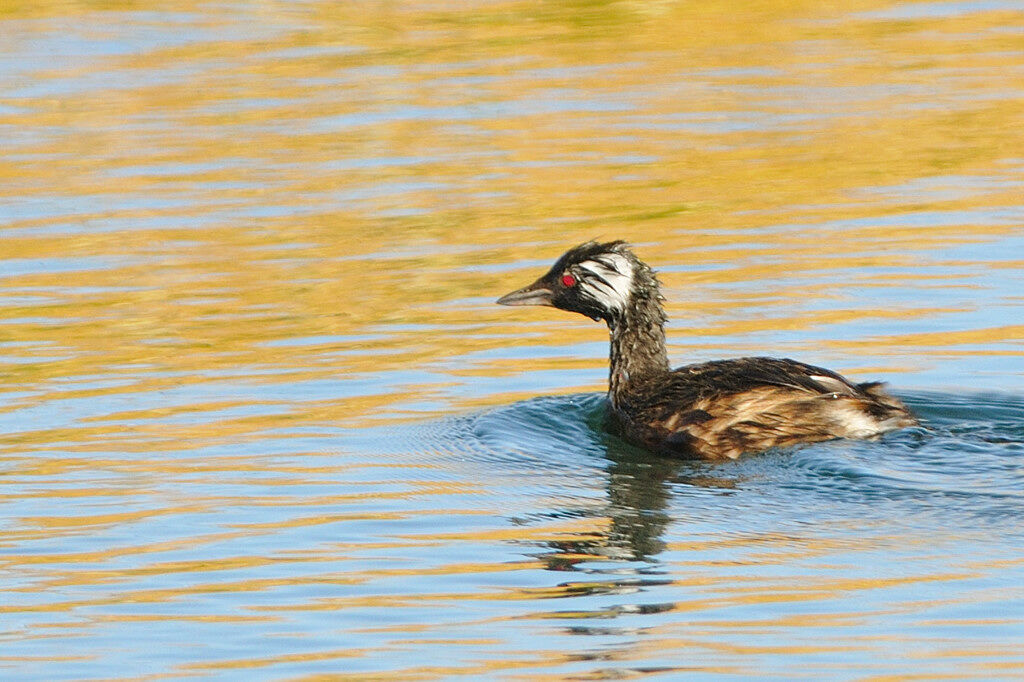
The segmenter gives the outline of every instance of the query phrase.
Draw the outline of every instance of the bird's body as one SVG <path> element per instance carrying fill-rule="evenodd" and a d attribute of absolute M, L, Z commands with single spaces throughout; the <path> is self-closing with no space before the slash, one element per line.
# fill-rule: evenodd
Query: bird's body
<path fill-rule="evenodd" d="M 589 242 L 566 252 L 546 274 L 534 283 L 498 300 L 505 305 L 549 305 L 606 321 L 610 334 L 609 411 L 613 427 L 626 438 L 654 450 L 710 459 L 731 458 L 776 447 L 841 438 L 870 438 L 917 422 L 901 402 L 885 393 L 877 382 L 856 384 L 829 370 L 786 359 L 751 357 L 717 361 L 669 369 L 664 332 L 665 317 L 658 283 L 654 273 L 621 242 L 601 244 Z"/>

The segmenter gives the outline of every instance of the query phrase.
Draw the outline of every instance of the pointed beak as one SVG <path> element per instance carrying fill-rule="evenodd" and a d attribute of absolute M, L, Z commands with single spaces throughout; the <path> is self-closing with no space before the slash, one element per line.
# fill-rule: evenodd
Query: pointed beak
<path fill-rule="evenodd" d="M 537 282 L 499 298 L 496 302 L 502 305 L 516 306 L 539 305 L 544 305 L 549 306 L 553 305 L 552 300 L 552 291 L 545 284 L 538 280 Z"/>

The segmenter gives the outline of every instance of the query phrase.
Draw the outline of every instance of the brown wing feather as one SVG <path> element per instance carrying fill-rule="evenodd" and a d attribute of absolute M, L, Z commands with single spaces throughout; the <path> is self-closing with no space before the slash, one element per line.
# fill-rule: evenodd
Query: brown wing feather
<path fill-rule="evenodd" d="M 829 370 L 793 361 L 770 358 L 743 358 L 682 367 L 631 397 L 621 407 L 624 419 L 619 420 L 628 435 L 656 448 L 703 458 L 735 458 L 746 452 L 844 437 L 873 437 L 884 431 L 916 423 L 902 404 L 882 390 L 878 384 L 857 385 Z M 647 402 L 643 395 L 653 396 Z"/>

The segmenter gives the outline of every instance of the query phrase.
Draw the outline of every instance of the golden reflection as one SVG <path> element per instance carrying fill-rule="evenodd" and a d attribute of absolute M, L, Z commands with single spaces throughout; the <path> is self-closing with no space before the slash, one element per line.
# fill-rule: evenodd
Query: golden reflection
<path fill-rule="evenodd" d="M 429 461 L 372 461 L 339 445 L 347 435 L 531 397 L 542 391 L 512 382 L 525 368 L 516 348 L 532 346 L 528 369 L 559 372 L 558 393 L 602 388 L 604 330 L 542 311 L 508 313 L 490 301 L 571 244 L 595 237 L 624 238 L 663 273 L 676 358 L 763 350 L 769 334 L 792 333 L 786 348 L 837 351 L 848 366 L 914 375 L 930 358 L 1020 357 L 1024 325 L 983 315 L 986 302 L 1016 299 L 939 295 L 998 288 L 980 275 L 1015 276 L 1024 262 L 1002 246 L 1020 244 L 1021 125 L 1020 12 L 996 9 L 894 19 L 871 15 L 892 2 L 652 2 L 338 3 L 261 3 L 242 12 L 234 3 L 45 0 L 0 3 L 0 33 L 11 46 L 0 109 L 0 501 L 6 506 L 0 565 L 13 582 L 0 612 L 18 620 L 4 637 L 100 634 L 134 623 L 262 623 L 300 614 L 512 603 L 521 610 L 474 621 L 482 625 L 620 617 L 618 606 L 582 607 L 584 596 L 621 595 L 638 586 L 608 575 L 580 577 L 581 566 L 681 555 L 669 586 L 709 590 L 663 607 L 688 619 L 654 626 L 627 648 L 603 650 L 609 676 L 639 676 L 643 661 L 666 650 L 728 654 L 691 667 L 712 674 L 757 674 L 757 655 L 844 652 L 847 646 L 729 644 L 722 631 L 842 629 L 877 614 L 858 608 L 857 597 L 890 588 L 965 582 L 1008 567 L 993 560 L 896 578 L 848 579 L 826 570 L 800 579 L 737 579 L 708 553 L 732 548 L 746 566 L 765 567 L 869 553 L 893 538 L 747 535 L 666 539 L 674 486 L 727 490 L 737 482 L 611 446 L 599 512 L 510 526 L 484 480 L 461 479 Z M 492 660 L 391 670 L 389 680 L 499 674 L 542 680 L 580 658 L 554 648 L 504 660 L 499 638 L 426 635 L 375 648 L 358 646 L 191 661 L 174 670 L 183 674 L 328 661 L 346 678 L 344 663 L 419 645 L 489 649 Z M 933 654 L 963 656 L 967 673 L 1017 670 L 1013 652 L 980 645 Z M 724 610 L 743 604 L 808 602 L 825 613 L 732 620 Z M 482 576 L 471 588 L 362 590 L 383 581 Z M 514 556 L 446 556 L 447 549 L 512 546 Z M 2 657 L 3 664 L 82 660 L 55 655 Z M 927 623 L 999 623 L 995 620 L 934 618 Z M 420 550 L 432 560 L 402 562 Z M 870 640 L 848 646 L 874 653 Z"/>

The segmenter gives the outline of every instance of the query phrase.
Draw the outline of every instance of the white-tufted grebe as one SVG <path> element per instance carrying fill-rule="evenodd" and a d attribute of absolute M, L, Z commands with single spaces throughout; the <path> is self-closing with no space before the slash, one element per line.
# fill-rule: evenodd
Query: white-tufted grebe
<path fill-rule="evenodd" d="M 496 301 L 504 305 L 547 305 L 606 321 L 610 334 L 609 411 L 613 428 L 626 438 L 649 448 L 678 455 L 712 459 L 731 458 L 776 447 L 841 438 L 867 438 L 918 423 L 905 406 L 875 383 L 852 383 L 835 372 L 787 359 L 756 357 L 721 360 L 670 369 L 665 345 L 663 300 L 655 273 L 621 241 L 605 243 L 587 242 L 568 251 L 539 280 Z"/>

